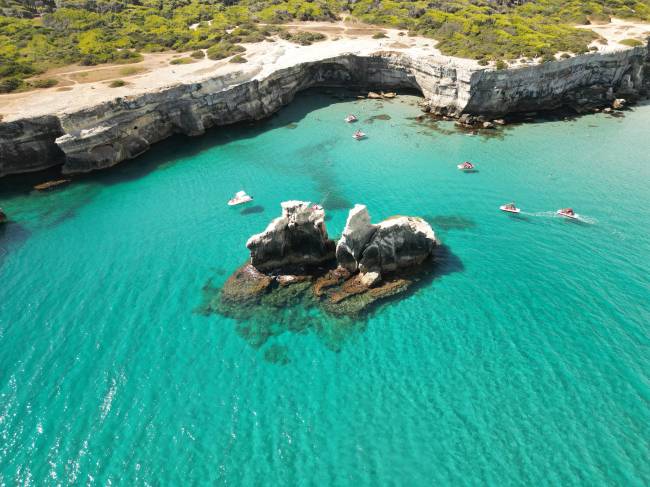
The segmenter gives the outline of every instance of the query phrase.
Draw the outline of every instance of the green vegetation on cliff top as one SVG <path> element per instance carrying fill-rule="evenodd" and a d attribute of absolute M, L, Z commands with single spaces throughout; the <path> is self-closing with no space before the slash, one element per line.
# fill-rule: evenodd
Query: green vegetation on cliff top
<path fill-rule="evenodd" d="M 607 20 L 612 16 L 650 20 L 650 0 L 400 0 L 164 0 L 56 0 L 25 1 L 19 0 L 0 0 L 0 93 L 25 87 L 25 79 L 43 72 L 50 67 L 76 63 L 91 65 L 110 62 L 125 63 L 141 61 L 141 52 L 174 50 L 185 53 L 208 48 L 208 55 L 213 58 L 236 54 L 241 49 L 233 47 L 242 42 L 258 42 L 280 31 L 272 25 L 294 20 L 335 20 L 340 12 L 350 12 L 352 17 L 364 22 L 407 29 L 410 33 L 434 38 L 439 41 L 438 47 L 445 54 L 488 60 L 549 56 L 557 51 L 584 52 L 596 35 L 588 30 L 576 29 L 572 25 L 587 23 L 589 19 Z M 307 43 L 318 40 L 318 35 L 292 34 L 295 42 Z"/>

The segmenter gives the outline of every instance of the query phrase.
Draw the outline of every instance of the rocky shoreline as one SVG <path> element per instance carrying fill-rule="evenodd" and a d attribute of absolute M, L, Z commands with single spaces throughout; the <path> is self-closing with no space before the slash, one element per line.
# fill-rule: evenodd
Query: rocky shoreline
<path fill-rule="evenodd" d="M 298 64 L 273 71 L 269 74 L 243 81 L 235 74 L 213 77 L 199 83 L 182 84 L 140 95 L 122 97 L 83 110 L 4 122 L 0 122 L 0 176 L 36 171 L 60 165 L 64 174 L 82 173 L 107 168 L 142 154 L 157 142 L 174 134 L 201 135 L 209 128 L 268 117 L 292 100 L 297 92 L 312 87 L 356 87 L 367 90 L 384 90 L 415 89 L 424 95 L 423 110 L 436 115 L 457 119 L 465 126 L 491 124 L 509 115 L 569 108 L 578 114 L 611 107 L 616 99 L 624 99 L 630 104 L 650 93 L 650 47 L 643 46 L 616 52 L 588 54 L 529 67 L 505 70 L 479 69 L 401 52 L 381 51 L 368 55 L 347 54 Z"/>
<path fill-rule="evenodd" d="M 208 309 L 237 319 L 248 319 L 272 309 L 282 309 L 296 305 L 315 306 L 334 316 L 357 316 L 369 310 L 375 303 L 404 292 L 433 270 L 433 258 L 439 244 L 430 225 L 421 218 L 401 216 L 394 217 L 373 225 L 366 207 L 358 204 L 351 210 L 340 240 L 336 242 L 329 239 L 324 221 L 325 213 L 322 207 L 301 201 L 282 202 L 282 216 L 273 220 L 263 233 L 252 236 L 247 243 L 251 259 L 234 272 L 208 305 Z"/>

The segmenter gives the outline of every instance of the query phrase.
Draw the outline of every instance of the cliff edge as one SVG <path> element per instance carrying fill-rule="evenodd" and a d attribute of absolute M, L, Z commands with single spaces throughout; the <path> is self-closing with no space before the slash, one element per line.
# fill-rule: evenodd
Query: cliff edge
<path fill-rule="evenodd" d="M 88 108 L 0 123 L 0 176 L 43 169 L 61 164 L 64 174 L 81 173 L 106 168 L 142 154 L 153 144 L 174 134 L 201 135 L 207 128 L 267 117 L 291 101 L 297 92 L 312 87 L 351 87 L 392 90 L 407 88 L 420 91 L 425 98 L 425 109 L 436 114 L 457 117 L 466 114 L 495 118 L 518 112 L 553 110 L 564 107 L 580 112 L 610 105 L 615 98 L 624 98 L 630 101 L 646 96 L 650 90 L 650 50 L 647 45 L 616 52 L 589 54 L 533 66 L 504 70 L 483 69 L 471 64 L 458 64 L 416 51 L 412 52 L 381 51 L 358 54 L 346 54 L 265 69 L 249 79 L 235 73 L 207 78 L 201 82 L 182 84 L 136 95 L 120 97 Z"/>

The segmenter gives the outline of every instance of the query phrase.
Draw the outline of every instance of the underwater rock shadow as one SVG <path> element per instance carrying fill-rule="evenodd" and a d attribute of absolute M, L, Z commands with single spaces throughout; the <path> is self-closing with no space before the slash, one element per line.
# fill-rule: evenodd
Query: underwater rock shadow
<path fill-rule="evenodd" d="M 12 174 L 4 176 L 0 178 L 0 198 L 11 198 L 17 196 L 27 195 L 35 192 L 33 187 L 46 181 L 50 181 L 64 178 L 61 172 L 62 164 L 40 171 L 21 174 Z"/>
<path fill-rule="evenodd" d="M 246 215 L 263 213 L 265 210 L 263 206 L 259 205 L 255 205 L 255 206 L 248 207 L 241 210 L 240 213 L 242 215 Z"/>
<path fill-rule="evenodd" d="M 0 267 L 2 266 L 7 255 L 21 247 L 29 238 L 31 236 L 31 232 L 22 225 L 10 220 L 0 225 Z"/>
<path fill-rule="evenodd" d="M 405 299 L 443 276 L 465 270 L 462 261 L 445 245 L 439 245 L 431 259 L 408 280 L 412 281 L 406 289 L 394 295 L 389 295 L 366 306 L 361 312 L 350 314 L 333 314 L 323 307 L 314 293 L 314 283 L 307 281 L 284 288 L 281 296 L 273 294 L 283 288 L 282 285 L 270 294 L 263 295 L 262 301 L 239 304 L 227 304 L 220 300 L 221 288 L 213 285 L 212 280 L 208 281 L 202 290 L 204 294 L 203 303 L 195 309 L 196 313 L 206 316 L 216 314 L 233 320 L 235 333 L 256 350 L 267 350 L 274 345 L 274 339 L 286 333 L 301 334 L 313 333 L 325 347 L 338 353 L 349 340 L 365 331 L 370 317 L 392 303 Z M 283 365 L 289 362 L 288 356 L 290 352 L 285 346 L 283 350 L 263 351 L 265 360 Z"/>
<path fill-rule="evenodd" d="M 371 304 L 361 317 L 366 319 L 380 311 L 385 306 L 389 306 L 395 302 L 404 300 L 432 284 L 438 279 L 451 274 L 465 271 L 464 265 L 459 257 L 451 251 L 450 247 L 444 244 L 440 244 L 437 248 L 431 261 L 427 265 L 430 267 L 424 273 L 421 278 L 417 280 L 402 293 L 388 297 Z"/>
<path fill-rule="evenodd" d="M 445 231 L 456 230 L 467 230 L 476 227 L 476 223 L 473 219 L 459 215 L 425 215 L 421 217 L 430 224 L 433 228 Z"/>

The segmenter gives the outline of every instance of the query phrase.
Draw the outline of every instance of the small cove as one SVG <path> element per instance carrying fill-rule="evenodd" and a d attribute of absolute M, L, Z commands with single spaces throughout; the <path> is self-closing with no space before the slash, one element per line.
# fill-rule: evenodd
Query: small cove
<path fill-rule="evenodd" d="M 0 205 L 13 221 L 0 229 L 0 471 L 0 481 L 59 482 L 141 484 L 271 484 L 374 485 L 400 481 L 406 484 L 490 484 L 644 485 L 650 477 L 647 402 L 650 245 L 649 140 L 650 106 L 640 106 L 618 119 L 603 114 L 507 127 L 488 137 L 456 130 L 452 122 L 418 122 L 417 97 L 401 96 L 391 101 L 356 100 L 315 91 L 299 94 L 293 103 L 265 122 L 218 128 L 199 138 L 174 137 L 157 145 L 144 156 L 50 193 L 32 195 L 25 184 L 0 182 Z M 292 308 L 263 322 L 238 322 L 217 314 L 197 314 L 205 293 L 217 289 L 246 258 L 245 240 L 279 214 L 281 200 L 302 199 L 324 204 L 331 236 L 338 236 L 353 203 L 366 203 L 375 222 L 395 214 L 418 215 L 428 220 L 451 254 L 434 278 L 403 299 L 380 306 L 362 320 L 335 320 L 312 309 Z M 240 188 L 256 197 L 248 208 L 229 209 L 224 202 Z M 562 220 L 551 213 L 568 205 L 586 217 L 584 223 Z M 502 214 L 497 206 L 513 199 L 525 212 L 519 218 Z M 476 162 L 478 172 L 466 175 L 455 168 L 463 159 Z M 354 141 L 350 134 L 358 127 L 368 134 L 367 140 Z M 361 121 L 350 126 L 342 121 L 349 112 Z"/>

